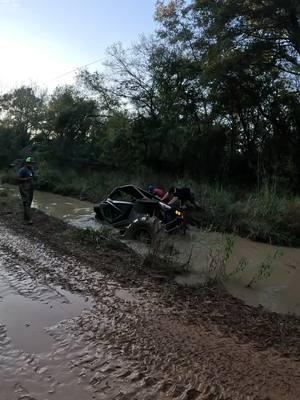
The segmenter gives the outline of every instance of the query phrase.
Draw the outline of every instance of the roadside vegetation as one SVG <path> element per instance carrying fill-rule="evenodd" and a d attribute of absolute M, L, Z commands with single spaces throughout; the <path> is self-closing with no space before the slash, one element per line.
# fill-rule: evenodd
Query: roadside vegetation
<path fill-rule="evenodd" d="M 165 175 L 160 175 L 148 169 L 140 172 L 140 174 L 130 173 L 119 170 L 113 172 L 109 170 L 78 172 L 74 169 L 61 169 L 44 162 L 40 162 L 36 185 L 37 189 L 74 197 L 94 203 L 105 197 L 115 186 L 132 183 L 145 188 L 152 183 L 158 184 L 167 188 L 172 185 L 187 185 L 192 188 L 201 207 L 200 211 L 190 211 L 191 218 L 201 227 L 225 233 L 232 233 L 255 240 L 274 244 L 300 247 L 300 197 L 296 195 L 283 193 L 274 183 L 272 186 L 267 184 L 258 191 L 245 191 L 234 185 L 226 189 L 219 184 L 205 183 L 197 183 L 189 178 L 183 179 Z M 16 183 L 14 170 L 2 174 L 2 183 Z"/>

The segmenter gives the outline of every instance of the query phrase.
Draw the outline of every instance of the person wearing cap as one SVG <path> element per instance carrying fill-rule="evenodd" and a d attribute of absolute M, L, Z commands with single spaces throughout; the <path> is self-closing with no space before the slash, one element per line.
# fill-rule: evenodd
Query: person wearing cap
<path fill-rule="evenodd" d="M 34 188 L 33 182 L 34 176 L 34 172 L 32 166 L 32 157 L 27 157 L 25 161 L 24 166 L 20 169 L 18 174 L 19 188 L 20 193 L 24 209 L 24 221 L 28 224 L 32 224 L 31 215 L 31 206 L 33 198 Z"/>

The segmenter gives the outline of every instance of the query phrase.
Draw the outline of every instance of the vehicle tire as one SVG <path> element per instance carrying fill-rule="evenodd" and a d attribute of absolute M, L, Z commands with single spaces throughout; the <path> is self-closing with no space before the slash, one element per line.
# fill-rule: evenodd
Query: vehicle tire
<path fill-rule="evenodd" d="M 104 218 L 102 214 L 101 209 L 97 204 L 96 206 L 94 206 L 95 217 L 96 219 L 101 221 L 105 219 Z"/>
<path fill-rule="evenodd" d="M 157 224 L 157 222 L 155 218 L 148 218 L 150 219 L 141 220 L 137 220 L 130 224 L 128 228 L 126 230 L 124 236 L 127 239 L 136 240 L 144 243 L 149 244 L 153 241 L 158 231 Z"/>
<path fill-rule="evenodd" d="M 95 216 L 96 220 L 101 221 L 105 220 L 104 219 L 101 213 L 96 213 Z"/>

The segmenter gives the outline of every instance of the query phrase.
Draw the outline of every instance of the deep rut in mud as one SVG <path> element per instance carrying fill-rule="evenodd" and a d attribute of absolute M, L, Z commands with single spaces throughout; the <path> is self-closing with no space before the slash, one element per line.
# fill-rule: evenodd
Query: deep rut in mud
<path fill-rule="evenodd" d="M 120 400 L 149 399 L 157 400 L 179 399 L 300 399 L 300 376 L 299 359 L 288 357 L 270 347 L 260 351 L 254 343 L 243 341 L 236 335 L 227 335 L 220 329 L 217 321 L 225 317 L 221 314 L 212 310 L 210 317 L 214 322 L 200 314 L 205 304 L 192 306 L 190 301 L 173 302 L 173 297 L 166 292 L 152 291 L 145 285 L 125 285 L 89 265 L 89 261 L 63 255 L 35 236 L 27 237 L 21 232 L 17 233 L 0 222 L 0 400 L 38 400 L 53 399 L 57 400 L 116 399 Z M 123 262 L 121 255 L 112 262 Z"/>

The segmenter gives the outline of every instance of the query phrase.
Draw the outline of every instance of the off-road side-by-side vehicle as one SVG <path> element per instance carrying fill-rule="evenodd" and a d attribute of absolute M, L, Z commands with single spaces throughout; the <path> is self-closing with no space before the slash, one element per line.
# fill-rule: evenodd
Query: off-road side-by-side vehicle
<path fill-rule="evenodd" d="M 114 189 L 106 198 L 95 205 L 94 210 L 98 219 L 107 223 L 119 229 L 125 238 L 146 241 L 151 241 L 157 232 L 163 230 L 168 233 L 179 231 L 185 232 L 186 228 L 186 223 L 183 212 L 176 208 L 171 207 L 165 204 L 158 198 L 154 195 L 134 185 L 125 185 Z"/>

